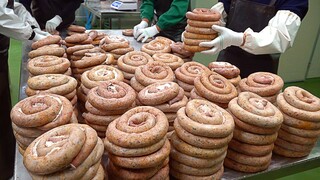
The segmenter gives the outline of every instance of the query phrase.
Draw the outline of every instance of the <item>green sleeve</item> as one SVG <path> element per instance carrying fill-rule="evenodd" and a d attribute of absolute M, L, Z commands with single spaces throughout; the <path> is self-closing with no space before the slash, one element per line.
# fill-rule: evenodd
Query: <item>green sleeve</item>
<path fill-rule="evenodd" d="M 173 0 L 173 2 L 172 2 L 169 10 L 160 16 L 158 21 L 157 24 L 160 28 L 162 30 L 170 27 L 175 25 L 184 19 L 185 19 L 185 15 L 188 9 L 189 4 L 189 0 Z"/>
<path fill-rule="evenodd" d="M 153 19 L 154 13 L 154 0 L 143 0 L 141 5 L 140 8 L 140 15 L 141 19 L 145 18 L 149 20 L 150 23 Z"/>

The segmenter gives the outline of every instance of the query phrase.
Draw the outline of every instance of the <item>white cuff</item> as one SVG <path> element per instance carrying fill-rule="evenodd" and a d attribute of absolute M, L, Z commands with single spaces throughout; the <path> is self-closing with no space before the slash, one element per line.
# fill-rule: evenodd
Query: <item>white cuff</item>
<path fill-rule="evenodd" d="M 245 43 L 242 48 L 248 52 L 254 54 L 266 54 L 281 53 L 285 52 L 288 48 L 292 47 L 295 38 L 301 23 L 300 17 L 294 13 L 290 11 L 286 10 L 280 10 L 269 22 L 268 26 L 266 26 L 263 30 L 259 32 L 255 32 L 249 28 L 245 31 L 246 36 Z"/>

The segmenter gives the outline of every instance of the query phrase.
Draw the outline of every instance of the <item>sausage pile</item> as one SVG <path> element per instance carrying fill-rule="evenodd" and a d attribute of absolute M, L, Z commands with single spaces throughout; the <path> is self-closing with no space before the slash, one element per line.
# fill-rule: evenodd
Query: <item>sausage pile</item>
<path fill-rule="evenodd" d="M 145 105 L 152 106 L 164 112 L 167 118 L 169 123 L 169 127 L 168 131 L 170 132 L 174 130 L 173 127 L 173 123 L 176 118 L 177 111 L 182 107 L 183 107 L 187 104 L 188 100 L 188 99 L 184 94 L 184 90 L 177 84 L 173 82 L 159 82 L 149 85 L 143 89 L 138 93 L 137 101 L 137 105 Z"/>
<path fill-rule="evenodd" d="M 102 140 L 98 138 L 96 133 L 92 128 L 87 125 L 74 124 L 72 125 L 64 125 L 51 130 L 34 140 L 26 150 L 23 161 L 26 168 L 33 179 L 91 179 L 104 180 L 104 173 L 103 168 L 100 163 L 104 150 L 104 146 Z"/>
<path fill-rule="evenodd" d="M 26 98 L 19 102 L 12 108 L 10 116 L 11 116 L 13 130 L 18 144 L 20 153 L 23 155 L 29 144 L 42 134 L 56 127 L 69 123 L 77 123 L 76 117 L 73 113 L 73 109 L 72 105 L 69 100 L 64 97 L 59 95 L 49 94 L 39 94 L 41 95 L 36 95 Z"/>
<path fill-rule="evenodd" d="M 120 58 L 120 56 L 124 55 L 129 52 L 132 51 L 134 51 L 134 49 L 130 44 L 128 40 L 121 36 L 115 35 L 106 35 L 100 42 L 100 47 L 107 52 L 108 52 L 113 55 L 116 60 Z"/>
<path fill-rule="evenodd" d="M 184 49 L 185 49 L 191 52 L 198 52 L 210 49 L 211 48 L 204 47 L 200 47 L 198 43 L 210 41 L 214 39 L 218 36 L 217 32 L 212 29 L 212 25 L 219 25 L 220 23 L 221 14 L 215 10 L 203 8 L 195 8 L 192 12 L 188 12 L 186 13 L 187 21 L 188 24 L 184 33 L 183 34 L 184 38 L 183 43 L 184 41 Z"/>
<path fill-rule="evenodd" d="M 129 109 L 133 107 L 136 99 L 136 94 L 133 88 L 127 84 L 123 82 L 116 80 L 109 80 L 111 81 L 106 81 L 102 83 L 98 86 L 91 89 L 87 96 L 87 100 L 85 105 L 87 112 L 84 112 L 82 115 L 86 123 L 96 130 L 100 138 L 101 137 L 105 137 L 105 133 L 108 125 L 110 123 L 121 115 Z"/>
<path fill-rule="evenodd" d="M 316 97 L 307 91 L 298 87 L 292 86 L 285 89 L 283 93 L 280 93 L 277 98 L 277 104 L 279 108 L 283 114 L 284 118 L 284 122 L 281 126 L 278 137 L 275 143 L 274 153 L 284 156 L 289 157 L 300 157 L 307 156 L 315 145 L 320 135 L 320 99 Z"/>
<path fill-rule="evenodd" d="M 234 132 L 233 140 L 229 144 L 228 153 L 224 163 L 226 167 L 239 171 L 246 172 L 258 172 L 267 169 L 271 162 L 272 150 L 274 146 L 274 143 L 277 137 L 279 129 L 283 120 L 283 116 L 279 110 L 274 105 L 258 95 L 250 92 L 241 92 L 238 97 L 230 101 L 228 108 L 232 115 L 236 126 Z"/>
<path fill-rule="evenodd" d="M 87 95 L 91 89 L 98 86 L 103 82 L 115 79 L 116 80 L 123 81 L 124 78 L 122 72 L 116 68 L 112 66 L 104 65 L 99 65 L 85 72 L 81 75 L 81 83 L 77 91 L 77 95 L 79 99 L 78 107 L 80 112 L 82 113 L 86 111 L 85 108 L 85 103 L 87 100 Z M 81 121 L 83 120 L 78 119 Z"/>
<path fill-rule="evenodd" d="M 170 156 L 170 174 L 177 179 L 220 179 L 224 171 L 223 162 L 227 152 L 228 143 L 231 140 L 234 127 L 234 122 L 232 116 L 227 111 L 208 101 L 204 100 L 197 100 L 190 100 L 187 105 L 179 110 L 177 114 L 177 118 L 174 122 L 174 128 L 175 130 L 171 137 L 171 142 L 172 146 Z"/>
<path fill-rule="evenodd" d="M 168 161 L 169 163 L 170 143 L 166 136 L 168 129 L 168 121 L 164 113 L 157 109 L 149 106 L 141 106 L 132 109 L 123 114 L 123 115 L 109 124 L 104 141 L 105 148 L 108 153 L 109 159 L 107 167 L 108 174 L 111 179 L 169 179 L 169 168 Z"/>

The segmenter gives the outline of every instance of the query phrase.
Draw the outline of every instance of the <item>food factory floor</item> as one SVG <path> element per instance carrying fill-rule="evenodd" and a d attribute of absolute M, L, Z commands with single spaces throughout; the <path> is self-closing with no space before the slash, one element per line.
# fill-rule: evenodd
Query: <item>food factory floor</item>
<path fill-rule="evenodd" d="M 21 46 L 21 42 L 15 40 L 11 40 L 11 42 L 9 56 L 10 79 L 11 85 L 11 93 L 12 103 L 13 105 L 17 103 L 18 102 L 19 86 L 20 72 L 21 50 L 22 52 Z M 311 78 L 313 79 L 308 79 L 302 82 L 286 83 L 285 86 L 291 86 L 293 85 L 301 87 L 307 90 L 318 97 L 320 97 L 320 78 Z M 320 167 L 318 168 L 294 174 L 279 179 L 284 180 L 291 180 L 300 179 L 309 180 L 318 179 L 320 176 Z"/>

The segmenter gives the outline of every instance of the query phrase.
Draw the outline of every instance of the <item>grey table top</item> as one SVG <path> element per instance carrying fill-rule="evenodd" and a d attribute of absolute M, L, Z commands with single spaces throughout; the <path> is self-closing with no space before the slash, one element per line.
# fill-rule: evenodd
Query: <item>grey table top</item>
<path fill-rule="evenodd" d="M 320 139 L 316 145 L 308 156 L 301 158 L 287 158 L 283 157 L 273 154 L 271 164 L 267 170 L 257 173 L 243 173 L 235 171 L 225 168 L 224 174 L 222 179 L 241 179 L 250 178 L 257 179 L 263 177 L 263 179 L 272 179 L 277 178 L 299 172 L 318 167 L 320 167 Z M 27 68 L 27 54 L 30 50 L 30 42 L 23 45 L 22 56 L 21 68 L 20 85 L 20 91 L 19 100 L 26 98 L 25 92 L 26 84 L 28 76 Z M 19 152 L 16 148 L 16 153 L 14 175 L 14 180 L 18 179 L 25 180 L 31 179 L 23 164 L 23 158 Z M 134 40 L 133 37 L 126 37 L 130 42 L 131 46 L 133 46 L 136 50 L 140 50 L 142 44 Z M 121 30 L 99 30 L 108 34 L 121 35 Z"/>

